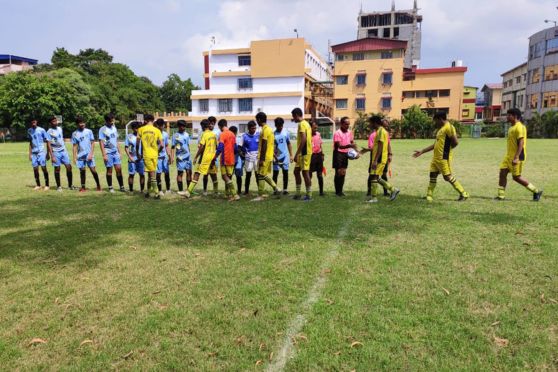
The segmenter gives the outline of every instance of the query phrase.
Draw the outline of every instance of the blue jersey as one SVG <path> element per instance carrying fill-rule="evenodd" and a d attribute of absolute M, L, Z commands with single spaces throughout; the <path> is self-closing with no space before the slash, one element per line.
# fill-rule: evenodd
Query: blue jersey
<path fill-rule="evenodd" d="M 276 131 L 274 133 L 275 139 L 275 143 L 276 155 L 277 159 L 284 159 L 288 157 L 289 155 L 288 146 L 290 143 L 289 132 L 284 129 L 280 132 Z"/>
<path fill-rule="evenodd" d="M 177 132 L 173 135 L 172 142 L 172 146 L 176 151 L 176 156 L 178 160 L 183 161 L 190 161 L 190 147 L 189 149 L 190 141 L 190 135 L 186 132 L 181 133 Z"/>
<path fill-rule="evenodd" d="M 125 147 L 127 147 L 133 161 L 137 160 L 138 153 L 142 154 L 141 153 L 141 141 L 140 143 L 140 147 L 138 152 L 137 143 L 137 136 L 132 132 L 127 135 L 125 141 Z"/>
<path fill-rule="evenodd" d="M 93 132 L 89 129 L 86 128 L 82 130 L 76 130 L 72 135 L 72 144 L 77 145 L 77 153 L 78 159 L 85 160 L 91 152 L 92 144 L 94 137 Z"/>
<path fill-rule="evenodd" d="M 31 150 L 33 154 L 39 154 L 45 152 L 45 142 L 48 141 L 48 135 L 44 129 L 40 127 L 34 128 L 36 129 L 30 128 L 28 130 L 28 136 L 31 146 Z"/>
<path fill-rule="evenodd" d="M 114 125 L 109 126 L 105 125 L 99 131 L 99 141 L 102 141 L 105 149 L 105 153 L 111 155 L 109 154 L 114 154 L 118 152 L 118 131 Z"/>
<path fill-rule="evenodd" d="M 48 137 L 51 148 L 53 152 L 66 152 L 66 148 L 64 143 L 63 132 L 61 128 L 59 127 L 55 127 L 57 128 L 49 128 L 47 132 Z"/>
<path fill-rule="evenodd" d="M 248 133 L 244 133 L 242 137 L 242 151 L 245 155 L 246 161 L 257 161 L 258 150 L 259 144 L 259 132 L 257 132 L 253 135 Z"/>
<path fill-rule="evenodd" d="M 241 156 L 240 148 L 236 143 L 235 146 L 235 169 L 240 170 L 242 170 L 244 166 L 244 161 Z"/>
<path fill-rule="evenodd" d="M 168 155 L 167 154 L 167 147 L 169 143 L 169 136 L 167 132 L 166 131 L 162 131 L 163 144 L 163 148 L 159 151 L 159 159 L 167 159 Z"/>

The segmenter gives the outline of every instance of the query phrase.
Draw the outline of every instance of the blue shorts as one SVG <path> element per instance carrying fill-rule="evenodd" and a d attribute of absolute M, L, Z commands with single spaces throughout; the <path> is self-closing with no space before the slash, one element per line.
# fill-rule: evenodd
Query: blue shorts
<path fill-rule="evenodd" d="M 54 156 L 52 163 L 54 167 L 59 167 L 62 165 L 70 165 L 71 163 L 68 153 L 65 151 L 62 151 L 58 152 L 53 152 L 53 156 Z"/>
<path fill-rule="evenodd" d="M 43 153 L 32 154 L 32 167 L 35 168 L 40 166 L 42 167 L 46 166 L 46 153 L 43 152 Z"/>
<path fill-rule="evenodd" d="M 157 174 L 168 173 L 169 173 L 169 166 L 168 159 L 163 158 L 159 158 L 157 164 Z"/>
<path fill-rule="evenodd" d="M 180 171 L 184 171 L 191 170 L 192 168 L 192 164 L 190 160 L 181 160 L 177 159 L 177 169 L 180 173 Z"/>
<path fill-rule="evenodd" d="M 116 153 L 108 154 L 107 155 L 107 161 L 105 161 L 105 165 L 107 168 L 111 168 L 114 166 L 119 165 L 121 164 L 121 160 L 120 156 L 118 152 L 114 152 Z"/>
<path fill-rule="evenodd" d="M 87 167 L 91 168 L 95 167 L 95 160 L 93 159 L 88 161 L 87 158 L 87 157 L 80 159 L 79 159 L 76 161 L 78 169 L 82 170 L 83 169 L 87 166 Z"/>
<path fill-rule="evenodd" d="M 290 160 L 289 158 L 286 158 L 282 159 L 277 159 L 277 162 L 274 162 L 273 165 L 273 170 L 276 171 L 283 170 L 287 171 L 289 170 Z"/>
<path fill-rule="evenodd" d="M 145 172 L 144 169 L 144 164 L 143 160 L 139 160 L 139 161 L 132 162 L 128 161 L 128 171 L 129 175 L 134 175 L 137 173 L 142 176 L 143 176 Z"/>

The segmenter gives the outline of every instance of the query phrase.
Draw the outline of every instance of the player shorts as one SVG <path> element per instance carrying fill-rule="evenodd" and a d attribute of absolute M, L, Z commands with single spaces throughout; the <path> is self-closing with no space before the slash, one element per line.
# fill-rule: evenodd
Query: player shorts
<path fill-rule="evenodd" d="M 349 161 L 348 154 L 344 152 L 335 151 L 333 155 L 332 168 L 335 169 L 347 169 L 349 164 Z"/>
<path fill-rule="evenodd" d="M 270 160 L 268 161 L 264 161 L 262 166 L 258 168 L 257 173 L 258 174 L 262 176 L 266 176 L 270 174 L 272 170 L 272 163 L 274 163 Z"/>
<path fill-rule="evenodd" d="M 522 174 L 524 162 L 523 161 L 519 161 L 517 165 L 513 165 L 513 159 L 505 158 L 501 164 L 499 169 L 506 169 L 515 177 L 521 176 Z"/>
<path fill-rule="evenodd" d="M 181 172 L 189 170 L 193 169 L 192 168 L 192 164 L 190 160 L 181 160 L 177 159 L 177 171 Z"/>
<path fill-rule="evenodd" d="M 217 170 L 214 164 L 210 163 L 198 163 L 196 166 L 195 172 L 200 174 L 200 175 L 217 174 Z"/>
<path fill-rule="evenodd" d="M 241 167 L 235 167 L 235 176 L 239 177 L 243 177 L 243 168 Z"/>
<path fill-rule="evenodd" d="M 107 154 L 107 159 L 105 162 L 105 164 L 106 168 L 110 168 L 114 166 L 122 164 L 121 163 L 121 161 L 120 154 L 117 152 L 111 154 Z"/>
<path fill-rule="evenodd" d="M 158 158 L 152 158 L 144 157 L 143 160 L 144 164 L 145 172 L 155 172 L 157 169 L 157 164 Z"/>
<path fill-rule="evenodd" d="M 223 165 L 220 167 L 221 173 L 222 175 L 226 175 L 230 178 L 234 174 L 235 170 L 235 169 L 234 165 Z"/>
<path fill-rule="evenodd" d="M 276 171 L 283 170 L 288 171 L 289 169 L 290 163 L 290 159 L 287 157 L 283 157 L 285 158 L 278 158 L 277 161 L 273 162 L 273 170 Z"/>
<path fill-rule="evenodd" d="M 257 171 L 258 163 L 257 165 L 257 160 L 246 160 L 245 163 L 245 168 L 246 172 L 250 172 Z"/>
<path fill-rule="evenodd" d="M 451 163 L 449 160 L 432 160 L 430 167 L 430 173 L 439 173 L 443 175 L 444 176 L 450 175 L 452 174 Z"/>
<path fill-rule="evenodd" d="M 78 169 L 82 170 L 86 167 L 92 168 L 95 167 L 95 159 L 87 160 L 87 157 L 84 158 L 79 159 L 78 158 L 76 162 Z"/>
<path fill-rule="evenodd" d="M 54 156 L 52 163 L 54 167 L 59 167 L 62 165 L 70 165 L 71 163 L 68 153 L 65 151 L 62 151 L 58 152 L 53 152 L 53 156 Z"/>
<path fill-rule="evenodd" d="M 33 153 L 31 157 L 32 165 L 33 168 L 39 167 L 39 166 L 43 167 L 46 166 L 46 153 L 42 152 L 43 153 Z"/>
<path fill-rule="evenodd" d="M 323 170 L 323 158 L 321 153 L 315 153 L 311 155 L 311 160 L 310 171 L 313 172 L 317 172 L 321 174 Z"/>
<path fill-rule="evenodd" d="M 371 166 L 369 170 L 370 175 L 382 176 L 387 165 L 387 162 L 383 162 L 378 164 L 375 170 L 372 170 Z"/>
<path fill-rule="evenodd" d="M 310 171 L 311 157 L 310 155 L 299 155 L 296 164 L 296 168 L 300 169 L 303 171 Z"/>
<path fill-rule="evenodd" d="M 144 175 L 145 171 L 143 160 L 137 160 L 139 161 L 132 162 L 128 162 L 128 171 L 129 175 L 134 175 L 137 173 L 142 176 Z"/>
<path fill-rule="evenodd" d="M 164 158 L 159 158 L 157 164 L 157 174 L 168 173 L 169 173 L 169 164 L 168 159 Z"/>

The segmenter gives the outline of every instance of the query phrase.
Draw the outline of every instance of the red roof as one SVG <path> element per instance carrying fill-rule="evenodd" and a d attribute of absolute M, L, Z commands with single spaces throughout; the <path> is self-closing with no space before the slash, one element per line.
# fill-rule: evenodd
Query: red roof
<path fill-rule="evenodd" d="M 407 41 L 389 39 L 375 38 L 364 38 L 332 46 L 332 51 L 335 53 L 366 52 L 367 51 L 389 50 L 398 49 L 407 49 Z"/>
<path fill-rule="evenodd" d="M 416 69 L 414 72 L 417 74 L 426 74 L 445 73 L 455 73 L 462 72 L 464 73 L 468 71 L 467 67 L 448 67 L 446 68 L 438 68 L 420 69 Z"/>

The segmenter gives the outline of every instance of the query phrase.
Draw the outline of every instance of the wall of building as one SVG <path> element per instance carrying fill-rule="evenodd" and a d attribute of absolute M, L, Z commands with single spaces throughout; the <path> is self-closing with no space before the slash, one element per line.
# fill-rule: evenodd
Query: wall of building
<path fill-rule="evenodd" d="M 503 81 L 502 98 L 502 112 L 504 113 L 511 108 L 519 108 L 523 113 L 527 106 L 527 100 L 525 96 L 525 92 L 527 83 L 527 64 L 524 64 L 503 74 L 502 77 Z"/>
<path fill-rule="evenodd" d="M 465 122 L 470 122 L 475 121 L 476 115 L 476 106 L 477 94 L 478 88 L 474 87 L 464 87 L 463 94 L 463 100 L 462 109 L 461 120 Z"/>

